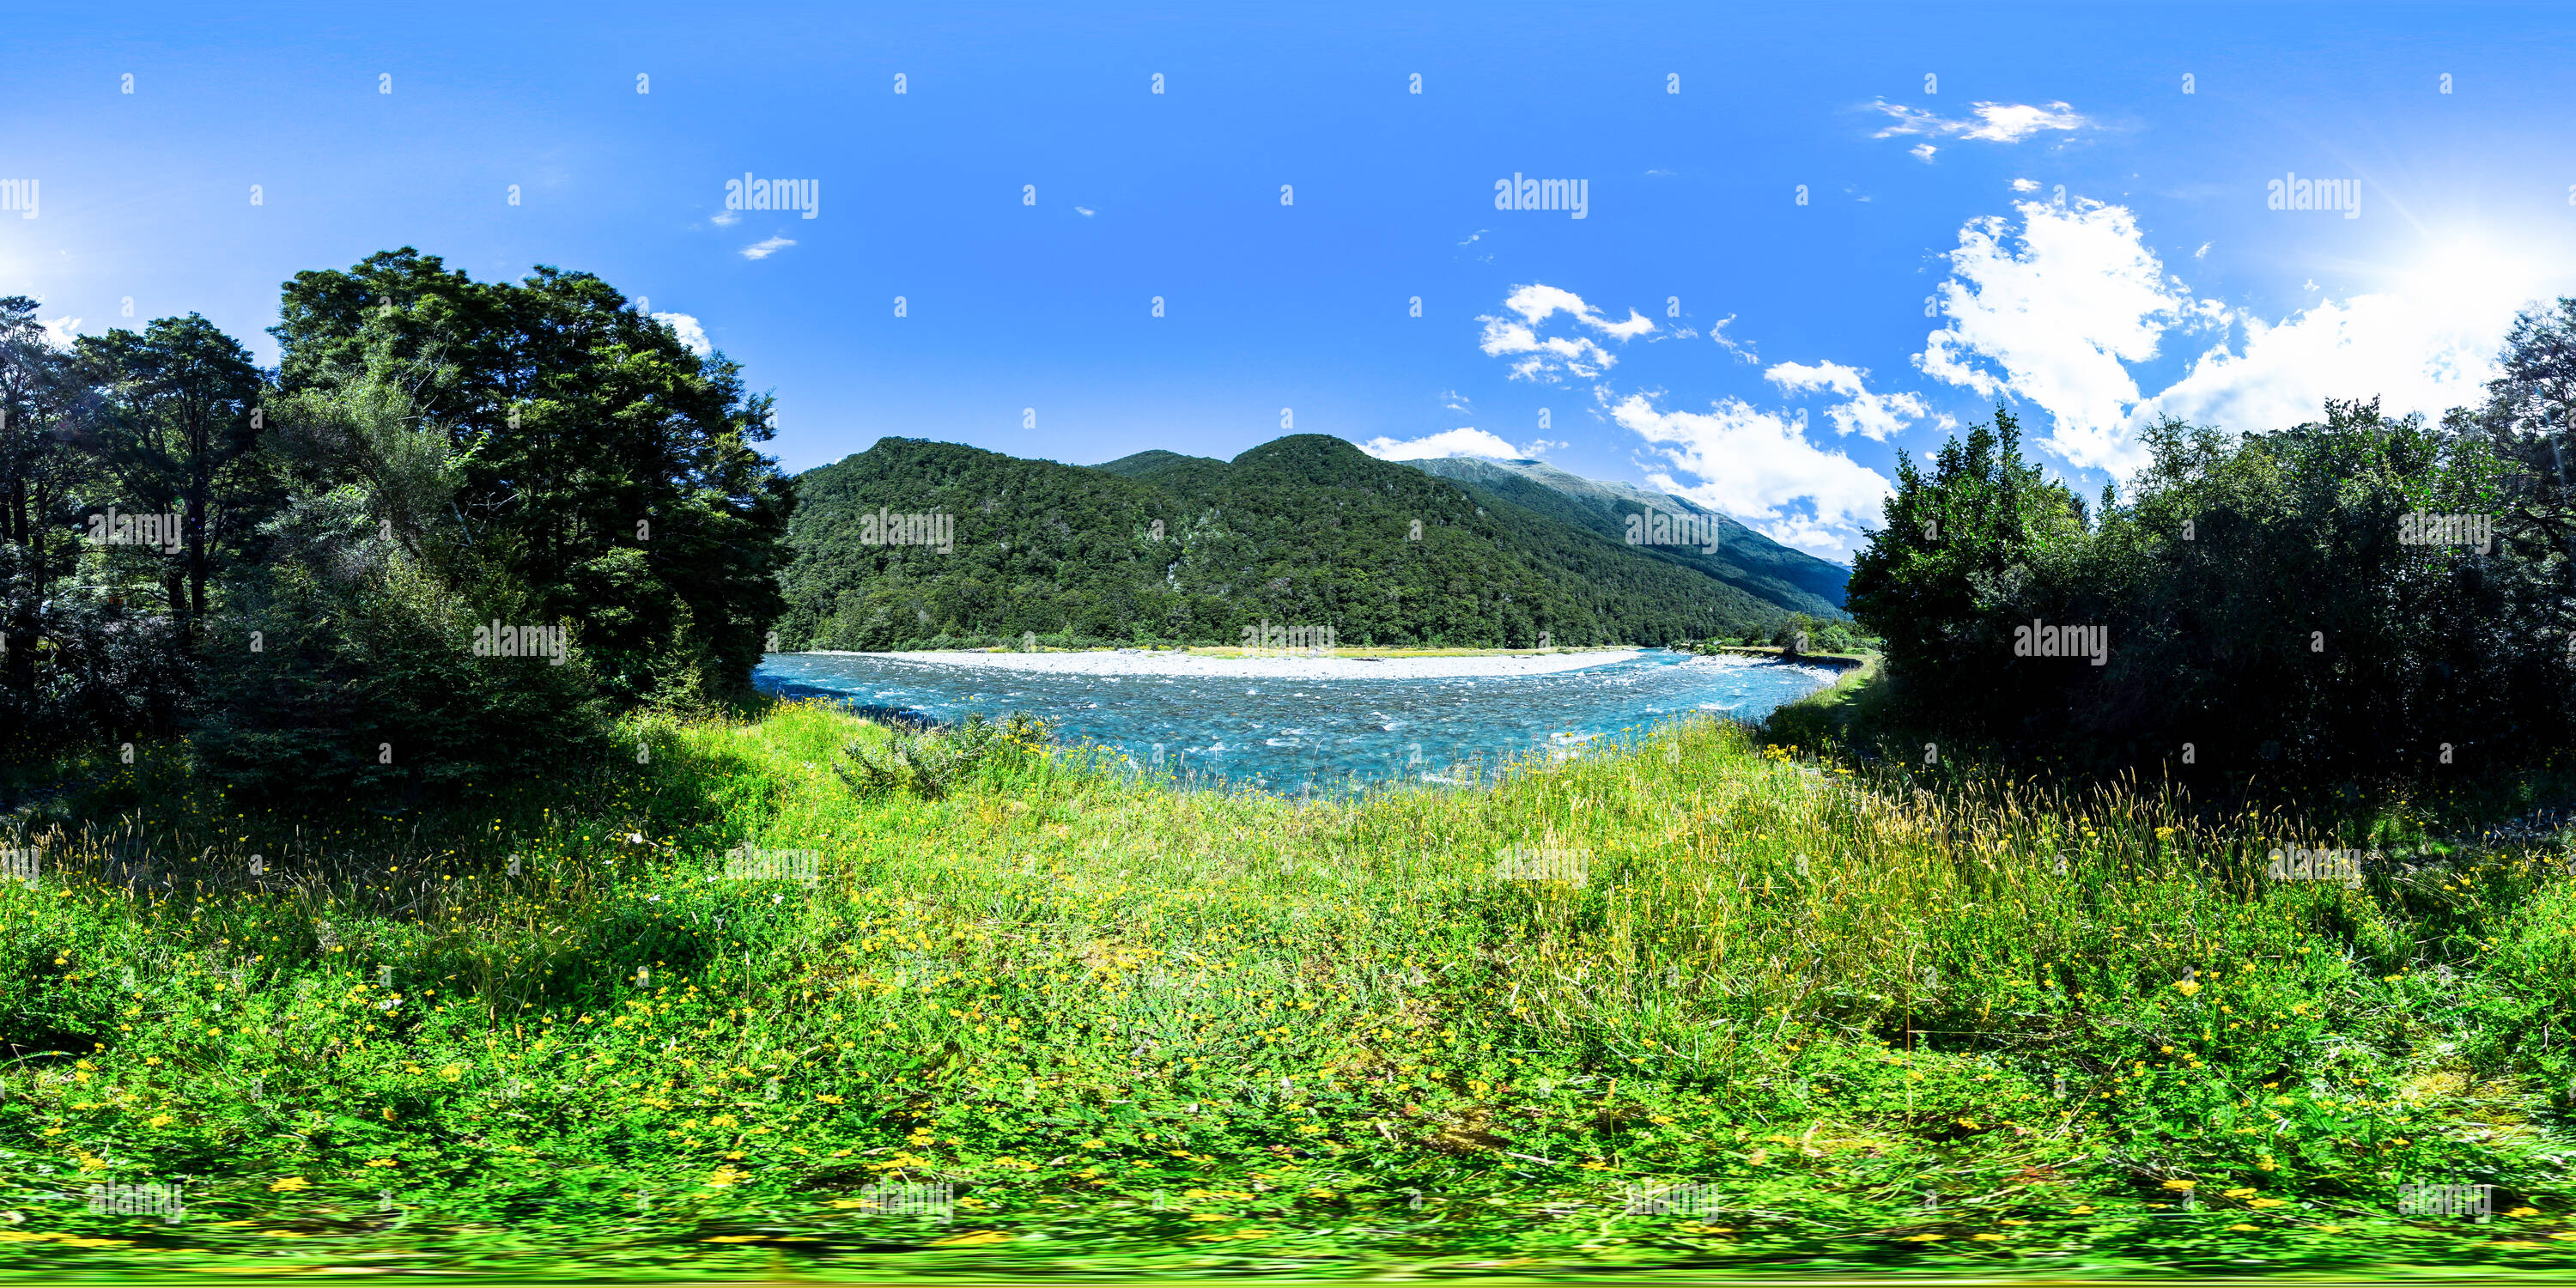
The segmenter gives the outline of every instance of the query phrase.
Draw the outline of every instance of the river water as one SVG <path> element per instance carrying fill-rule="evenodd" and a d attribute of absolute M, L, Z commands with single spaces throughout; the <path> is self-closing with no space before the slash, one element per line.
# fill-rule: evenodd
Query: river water
<path fill-rule="evenodd" d="M 819 696 L 951 722 L 977 711 L 996 718 L 1022 711 L 1053 721 L 1059 742 L 1113 748 L 1144 769 L 1158 768 L 1193 786 L 1249 786 L 1287 794 L 1342 793 L 1403 784 L 1464 782 L 1506 759 L 1577 754 L 1585 744 L 1702 711 L 1750 722 L 1832 680 L 1825 668 L 1651 652 L 1585 669 L 1521 676 L 1299 678 L 1053 673 L 859 655 L 771 654 L 755 670 L 755 684 L 780 696 Z"/>

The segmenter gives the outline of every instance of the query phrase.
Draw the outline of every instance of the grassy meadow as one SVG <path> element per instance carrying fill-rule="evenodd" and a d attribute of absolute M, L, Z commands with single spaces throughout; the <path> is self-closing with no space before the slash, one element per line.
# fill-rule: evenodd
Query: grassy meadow
<path fill-rule="evenodd" d="M 1970 777 L 1931 785 L 1770 746 L 1743 725 L 1671 725 L 1570 760 L 1476 767 L 1472 787 L 1338 802 L 1176 791 L 1109 757 L 1013 742 L 945 792 L 858 795 L 834 768 L 895 735 L 823 705 L 779 704 L 756 716 L 630 724 L 640 762 L 597 776 L 491 787 L 475 810 L 349 815 L 335 831 L 194 794 L 172 751 L 93 767 L 9 844 L 42 848 L 39 879 L 0 886 L 0 1256 L 18 1270 L 99 1278 L 196 1270 L 856 1276 L 1006 1273 L 1343 1276 L 1408 1268 L 1539 1277 L 1570 1270 L 2030 1273 L 2576 1266 L 2576 1188 L 2565 1176 L 2576 994 L 2576 890 L 2563 841 L 2446 847 L 2398 811 L 2371 837 L 2308 836 L 2279 816 L 2197 821 L 2146 785 L 2073 796 Z M 2347 884 L 2268 879 L 2265 853 L 2290 844 L 2373 846 L 2410 859 Z M 2493 1184 L 2494 1220 L 2399 1216 L 2399 1185 Z M 90 1212 L 85 1186 L 179 1183 L 185 1220 Z M 817 852 L 819 880 L 725 878 L 722 855 L 740 845 Z M 882 1214 L 868 1186 L 947 1183 L 952 1218 Z M 1549 855 L 1551 880 L 1497 879 L 1512 853 Z"/>

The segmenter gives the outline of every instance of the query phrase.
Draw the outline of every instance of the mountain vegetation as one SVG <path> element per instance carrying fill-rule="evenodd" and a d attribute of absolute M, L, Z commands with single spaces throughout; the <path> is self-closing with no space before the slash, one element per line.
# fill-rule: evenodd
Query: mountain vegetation
<path fill-rule="evenodd" d="M 1226 462 L 1157 450 L 1086 468 L 919 440 L 886 438 L 867 451 L 798 476 L 781 646 L 869 650 L 996 643 L 1032 634 L 1054 641 L 1236 642 L 1256 622 L 1331 625 L 1343 643 L 1521 647 L 1669 641 L 1768 631 L 1793 611 L 1836 612 L 1821 590 L 1833 579 L 1766 552 L 1726 566 L 1622 542 L 1615 520 L 1516 476 L 1467 483 L 1371 457 L 1328 435 L 1295 435 L 1264 444 Z M 870 540 L 879 517 L 938 513 L 953 519 L 953 548 Z"/>

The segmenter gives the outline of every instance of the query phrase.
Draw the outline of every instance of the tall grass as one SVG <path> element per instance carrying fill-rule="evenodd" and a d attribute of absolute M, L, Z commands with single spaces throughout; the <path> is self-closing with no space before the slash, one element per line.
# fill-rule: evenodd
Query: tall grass
<path fill-rule="evenodd" d="M 180 764 L 158 756 L 94 794 L 124 807 L 53 823 L 38 887 L 1 890 L 1 1163 L 10 1248 L 50 1265 L 368 1264 L 458 1269 L 1354 1269 L 1376 1265 L 2315 1266 L 2561 1258 L 2572 913 L 2565 854 L 2534 848 L 2375 870 L 2363 888 L 2269 880 L 2267 850 L 2315 840 L 2278 816 L 2209 821 L 2147 783 L 2073 794 L 1966 775 L 1935 781 L 1805 759 L 1722 722 L 1670 725 L 1572 759 L 1479 766 L 1472 787 L 1335 801 L 1179 790 L 1097 751 L 999 757 L 937 798 L 848 790 L 843 747 L 891 736 L 823 706 L 783 704 L 756 721 L 653 721 L 629 730 L 643 762 L 582 780 L 499 790 L 476 809 L 306 827 L 187 792 Z M 106 1177 L 185 1182 L 192 1217 L 179 1226 L 83 1211 L 77 1187 Z M 2398 1218 L 2394 1188 L 2413 1179 L 2497 1184 L 2495 1227 Z M 869 1214 L 859 1188 L 881 1181 L 946 1181 L 962 1194 L 953 1224 Z M 820 882 L 721 880 L 720 855 L 738 845 L 819 850 Z M 1630 1215 L 1631 1186 L 1708 1183 L 1718 1211 Z M 1501 855 L 1536 849 L 1572 858 L 1577 881 L 1497 880 Z"/>

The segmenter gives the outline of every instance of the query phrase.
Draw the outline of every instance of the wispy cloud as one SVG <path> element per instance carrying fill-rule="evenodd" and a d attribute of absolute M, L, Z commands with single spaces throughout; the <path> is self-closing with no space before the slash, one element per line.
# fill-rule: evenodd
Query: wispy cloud
<path fill-rule="evenodd" d="M 743 257 L 753 260 L 765 259 L 780 250 L 798 244 L 794 240 L 778 236 L 774 236 L 766 240 L 744 248 L 740 253 Z"/>
<path fill-rule="evenodd" d="M 718 227 L 730 227 L 738 223 L 740 219 L 740 212 L 732 210 L 720 210 L 711 217 L 711 222 Z"/>
<path fill-rule="evenodd" d="M 1921 136 L 1928 139 L 1957 138 L 2013 144 L 2050 130 L 2069 133 L 2100 127 L 2062 101 L 2040 106 L 1983 102 L 1970 104 L 1971 118 L 1944 118 L 1930 111 L 1881 100 L 1871 106 L 1892 120 L 1873 137 Z M 1929 160 L 1929 147 L 1918 145 L 1913 154 Z"/>
<path fill-rule="evenodd" d="M 1094 209 L 1078 205 L 1073 207 L 1075 212 L 1087 218 L 1095 216 L 1096 212 Z"/>
<path fill-rule="evenodd" d="M 1725 334 L 1725 327 L 1735 321 L 1735 315 L 1731 315 L 1711 325 L 1710 333 L 1715 342 L 1743 363 L 1757 363 L 1759 359 L 1751 341 L 1740 342 Z"/>

